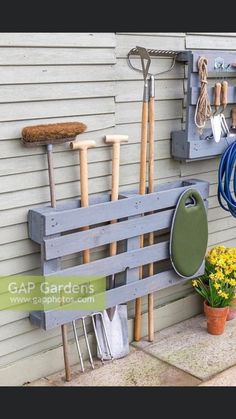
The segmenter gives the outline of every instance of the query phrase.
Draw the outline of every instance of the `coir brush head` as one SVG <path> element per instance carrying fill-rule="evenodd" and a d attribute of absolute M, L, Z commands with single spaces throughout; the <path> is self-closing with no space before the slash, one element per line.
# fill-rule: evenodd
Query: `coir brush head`
<path fill-rule="evenodd" d="M 47 124 L 24 127 L 22 131 L 22 141 L 24 145 L 29 147 L 39 145 L 57 144 L 69 141 L 85 131 L 87 127 L 84 123 L 78 122 L 67 122 L 63 123 Z"/>

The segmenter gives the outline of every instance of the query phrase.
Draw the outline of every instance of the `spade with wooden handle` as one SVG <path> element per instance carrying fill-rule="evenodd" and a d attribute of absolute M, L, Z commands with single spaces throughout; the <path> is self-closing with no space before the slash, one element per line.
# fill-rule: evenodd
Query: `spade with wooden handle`
<path fill-rule="evenodd" d="M 104 328 L 102 326 L 101 321 L 101 317 L 96 316 L 96 323 L 103 359 L 108 359 L 110 358 L 104 334 L 104 329 L 108 332 L 107 333 L 111 348 L 112 357 L 116 359 L 126 356 L 129 352 L 128 329 L 127 308 L 126 304 L 120 304 L 113 307 L 109 308 L 103 312 Z M 105 142 L 112 145 L 112 183 L 111 200 L 114 201 L 118 200 L 119 188 L 119 177 L 120 155 L 120 144 L 128 142 L 128 135 L 107 135 L 105 138 Z M 110 245 L 110 257 L 115 256 L 117 252 L 117 243 L 113 241 Z M 113 289 L 115 286 L 115 277 L 113 274 L 109 279 L 109 289 Z M 118 222 L 112 219 L 111 224 Z"/>

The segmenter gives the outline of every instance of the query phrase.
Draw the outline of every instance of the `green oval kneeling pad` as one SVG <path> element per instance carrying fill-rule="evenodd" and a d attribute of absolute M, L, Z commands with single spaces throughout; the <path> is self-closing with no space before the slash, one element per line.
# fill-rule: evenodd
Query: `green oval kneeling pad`
<path fill-rule="evenodd" d="M 172 265 L 177 274 L 186 278 L 194 276 L 198 271 L 202 264 L 206 254 L 208 238 L 208 228 L 207 215 L 203 199 L 196 189 L 191 188 L 185 191 L 180 197 L 176 207 L 172 222 L 170 240 L 170 257 Z"/>

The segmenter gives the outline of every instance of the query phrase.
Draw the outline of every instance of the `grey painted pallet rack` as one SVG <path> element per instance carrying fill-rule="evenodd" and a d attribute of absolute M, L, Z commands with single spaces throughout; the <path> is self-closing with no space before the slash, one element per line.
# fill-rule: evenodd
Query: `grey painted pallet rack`
<path fill-rule="evenodd" d="M 208 182 L 192 179 L 187 181 L 169 182 L 158 186 L 153 193 L 146 195 L 140 195 L 134 192 L 123 194 L 117 202 L 109 202 L 110 196 L 107 194 L 98 198 L 91 198 L 90 207 L 86 208 L 80 208 L 80 200 L 75 200 L 63 205 L 58 204 L 57 208 L 46 207 L 30 210 L 28 218 L 30 238 L 41 246 L 42 264 L 42 273 L 46 281 L 48 276 L 85 275 L 95 275 L 103 277 L 123 272 L 124 276 L 123 284 L 105 292 L 105 308 L 130 301 L 136 298 L 176 284 L 186 280 L 178 276 L 171 267 L 167 270 L 155 274 L 139 281 L 139 266 L 169 259 L 169 241 L 163 241 L 140 249 L 139 235 L 154 231 L 158 233 L 170 228 L 174 209 L 181 194 L 190 187 L 197 189 L 205 201 L 206 207 L 209 190 Z M 105 258 L 64 269 L 60 268 L 60 258 L 90 248 L 94 248 L 121 240 L 126 244 L 125 251 L 114 256 Z M 31 311 L 30 318 L 32 323 L 46 330 L 51 329 L 91 313 L 91 311 L 55 310 Z M 90 225 L 90 229 L 78 232 L 78 228 Z M 118 223 L 112 224 L 108 223 L 114 219 L 118 219 Z M 202 274 L 204 270 L 204 262 L 198 273 Z"/>
<path fill-rule="evenodd" d="M 212 139 L 208 139 L 212 132 L 210 128 L 204 128 L 201 135 L 198 129 L 195 125 L 194 120 L 194 116 L 200 87 L 198 71 L 197 65 L 199 57 L 203 56 L 207 58 L 208 62 L 208 76 L 218 81 L 222 77 L 226 78 L 234 73 L 236 78 L 236 68 L 230 64 L 236 63 L 236 51 L 204 50 L 182 51 L 177 57 L 177 61 L 188 64 L 187 85 L 186 118 L 186 126 L 185 130 L 177 131 L 172 131 L 172 156 L 177 160 L 182 160 L 186 161 L 191 160 L 209 159 L 223 153 L 227 146 L 236 140 L 236 135 L 229 135 L 226 137 L 222 137 L 218 144 Z M 229 86 L 228 93 L 228 104 L 236 104 L 236 86 Z M 215 68 L 215 60 L 221 57 L 224 61 L 224 66 L 225 70 L 219 71 Z M 213 106 L 213 87 L 208 87 L 208 92 L 211 104 Z"/>

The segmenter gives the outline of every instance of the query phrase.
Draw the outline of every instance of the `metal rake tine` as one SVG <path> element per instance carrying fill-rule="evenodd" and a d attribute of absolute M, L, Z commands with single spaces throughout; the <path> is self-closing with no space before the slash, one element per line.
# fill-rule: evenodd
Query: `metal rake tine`
<path fill-rule="evenodd" d="M 83 327 L 84 333 L 86 344 L 88 350 L 90 362 L 93 369 L 95 368 L 94 365 L 92 356 L 89 343 L 88 338 L 85 322 L 85 317 L 83 317 L 81 318 Z"/>
<path fill-rule="evenodd" d="M 105 338 L 107 345 L 110 357 L 113 362 L 114 357 L 113 359 L 113 357 L 111 349 L 110 344 L 108 337 L 107 331 L 105 325 L 103 317 L 103 314 L 100 312 L 96 313 L 96 314 L 101 316 L 101 319 L 104 331 Z"/>
<path fill-rule="evenodd" d="M 73 319 L 72 323 L 75 339 L 78 353 L 80 361 L 81 367 L 82 372 L 84 372 L 84 364 L 83 362 L 82 355 L 79 343 L 76 327 L 75 321 Z"/>
<path fill-rule="evenodd" d="M 100 354 L 101 360 L 102 364 L 104 364 L 104 361 L 101 348 L 98 336 L 95 322 L 94 317 L 95 314 L 93 314 L 91 315 L 93 327 L 96 340 L 98 349 Z"/>

